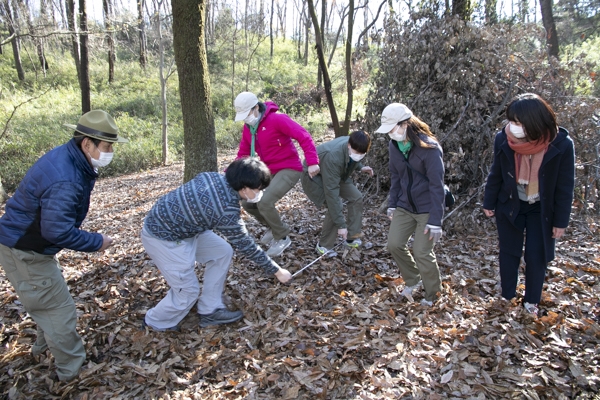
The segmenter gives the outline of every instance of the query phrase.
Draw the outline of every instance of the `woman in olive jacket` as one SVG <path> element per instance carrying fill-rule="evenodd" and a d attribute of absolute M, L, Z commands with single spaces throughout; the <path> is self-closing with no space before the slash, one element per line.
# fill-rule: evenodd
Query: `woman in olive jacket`
<path fill-rule="evenodd" d="M 537 316 L 547 265 L 555 256 L 555 240 L 561 238 L 569 222 L 574 189 L 574 145 L 566 130 L 557 126 L 555 113 L 545 100 L 534 94 L 528 93 L 516 97 L 509 105 L 506 112 L 508 123 L 496 136 L 494 146 L 494 160 L 486 183 L 483 208 L 487 217 L 496 217 L 499 240 L 499 258 L 502 296 L 507 299 L 515 298 L 521 256 L 525 239 L 524 259 L 525 263 L 525 287 L 524 306 L 527 312 Z"/>

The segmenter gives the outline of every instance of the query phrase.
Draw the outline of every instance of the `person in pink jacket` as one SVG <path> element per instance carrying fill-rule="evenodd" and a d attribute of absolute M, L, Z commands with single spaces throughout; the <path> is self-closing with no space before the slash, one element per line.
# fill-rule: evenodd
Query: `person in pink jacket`
<path fill-rule="evenodd" d="M 308 167 L 308 172 L 311 177 L 316 176 L 320 170 L 316 148 L 311 136 L 305 129 L 286 114 L 278 113 L 279 107 L 273 102 L 259 102 L 257 96 L 250 92 L 242 92 L 235 98 L 234 105 L 236 113 L 235 121 L 244 121 L 242 136 L 238 152 L 237 159 L 249 156 L 258 157 L 267 165 L 272 175 L 271 184 L 259 195 L 252 199 L 242 201 L 242 207 L 268 229 L 259 242 L 270 247 L 266 253 L 271 257 L 279 256 L 291 243 L 289 226 L 283 222 L 275 205 L 302 177 L 303 165 L 293 140 L 297 141 L 303 151 Z"/>

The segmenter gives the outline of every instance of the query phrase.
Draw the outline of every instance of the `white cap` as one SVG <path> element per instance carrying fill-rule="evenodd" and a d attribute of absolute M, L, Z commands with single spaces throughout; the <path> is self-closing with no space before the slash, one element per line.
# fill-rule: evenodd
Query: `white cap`
<path fill-rule="evenodd" d="M 409 108 L 405 105 L 400 103 L 392 103 L 387 106 L 384 109 L 381 116 L 381 126 L 374 132 L 383 133 L 387 133 L 391 131 L 394 127 L 399 122 L 407 120 L 413 116 L 413 114 Z"/>
<path fill-rule="evenodd" d="M 234 102 L 235 112 L 236 110 L 235 122 L 240 121 L 245 119 L 248 115 L 251 109 L 258 104 L 258 99 L 253 93 L 249 92 L 241 92 L 236 98 Z"/>

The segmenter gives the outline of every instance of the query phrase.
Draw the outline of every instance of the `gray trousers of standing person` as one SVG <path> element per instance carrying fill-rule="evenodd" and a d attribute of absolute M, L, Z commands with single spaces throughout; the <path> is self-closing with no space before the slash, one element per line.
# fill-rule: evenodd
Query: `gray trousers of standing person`
<path fill-rule="evenodd" d="M 0 244 L 0 263 L 13 287 L 17 293 L 19 300 L 27 312 L 37 324 L 37 339 L 31 350 L 34 356 L 40 355 L 48 349 L 54 355 L 58 378 L 62 381 L 67 381 L 76 377 L 86 358 L 86 353 L 81 339 L 76 329 L 77 317 L 75 303 L 69 292 L 66 282 L 63 276 L 56 256 L 44 255 L 31 251 L 25 251 L 12 248 Z"/>

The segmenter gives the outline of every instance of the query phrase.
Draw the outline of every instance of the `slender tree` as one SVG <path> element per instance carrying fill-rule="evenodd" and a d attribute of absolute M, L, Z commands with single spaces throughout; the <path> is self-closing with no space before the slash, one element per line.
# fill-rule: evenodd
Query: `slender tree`
<path fill-rule="evenodd" d="M 497 23 L 498 21 L 497 6 L 497 0 L 485 0 L 485 23 L 489 25 L 492 25 Z"/>
<path fill-rule="evenodd" d="M 86 3 L 86 0 L 79 0 L 80 44 L 81 69 L 80 80 L 80 84 L 82 104 L 82 113 L 85 113 L 91 110 L 91 99 L 89 73 L 88 39 L 88 33 Z"/>
<path fill-rule="evenodd" d="M 65 0 L 66 4 L 65 7 L 67 12 L 67 16 L 68 28 L 71 33 L 71 51 L 74 61 L 76 68 L 77 73 L 78 81 L 81 82 L 81 67 L 80 54 L 79 37 L 77 33 L 77 29 L 75 8 L 75 4 L 74 0 Z"/>
<path fill-rule="evenodd" d="M 325 58 L 318 19 L 316 14 L 313 0 L 308 0 L 307 2 L 315 33 L 317 56 L 318 60 L 323 76 L 323 81 L 325 93 L 334 131 L 336 138 L 343 135 L 339 125 L 339 121 L 333 98 L 331 81 Z"/>
<path fill-rule="evenodd" d="M 553 14 L 553 9 L 552 0 L 540 0 L 540 4 L 543 23 L 544 27 L 546 31 L 546 39 L 547 49 L 549 57 L 553 57 L 558 58 L 559 52 L 559 45 L 555 22 Z"/>
<path fill-rule="evenodd" d="M 114 71 L 116 58 L 114 42 L 114 34 L 112 25 L 113 13 L 113 6 L 111 0 L 103 0 L 104 19 L 106 34 L 106 39 L 108 50 L 108 65 L 109 69 L 108 78 L 108 82 L 111 83 L 114 81 Z"/>
<path fill-rule="evenodd" d="M 188 181 L 201 171 L 217 171 L 217 152 L 214 121 L 210 92 L 209 74 L 204 34 L 204 27 L 206 4 L 207 0 L 172 0 L 173 30 L 173 44 L 178 72 L 181 104 L 183 120 L 185 156 L 184 181 Z"/>
<path fill-rule="evenodd" d="M 468 22 L 471 18 L 472 6 L 470 0 L 452 0 L 452 15 L 458 15 L 461 19 Z"/>
<path fill-rule="evenodd" d="M 353 105 L 353 90 L 352 67 L 352 43 L 354 20 L 354 0 L 349 0 L 348 24 L 345 53 L 345 62 L 347 93 L 347 102 L 345 116 L 342 128 L 341 129 L 341 134 L 345 135 L 349 134 L 351 116 Z"/>
<path fill-rule="evenodd" d="M 139 62 L 142 69 L 145 69 L 147 60 L 147 46 L 146 29 L 144 21 L 144 17 L 143 13 L 145 6 L 145 0 L 137 0 L 138 14 L 138 27 L 140 46 Z"/>
<path fill-rule="evenodd" d="M 20 43 L 18 25 L 17 26 L 18 18 L 18 12 L 13 2 L 13 4 L 8 0 L 3 0 L 1 4 L 2 12 L 4 18 L 8 29 L 9 37 L 13 37 L 11 41 L 13 52 L 15 67 L 19 81 L 25 81 L 25 75 L 21 60 L 20 51 Z"/>
<path fill-rule="evenodd" d="M 22 10 L 25 15 L 26 13 L 26 18 L 29 29 L 30 32 L 34 35 L 33 39 L 36 49 L 40 66 L 44 75 L 45 76 L 48 65 L 45 55 L 44 49 L 43 34 L 43 24 L 40 24 L 41 28 L 39 30 L 36 25 L 33 18 L 30 8 L 29 0 L 26 0 L 22 5 Z M 40 14 L 40 21 L 44 20 L 43 19 L 43 9 L 41 9 Z M 40 7 L 42 7 L 43 1 L 41 1 Z"/>

